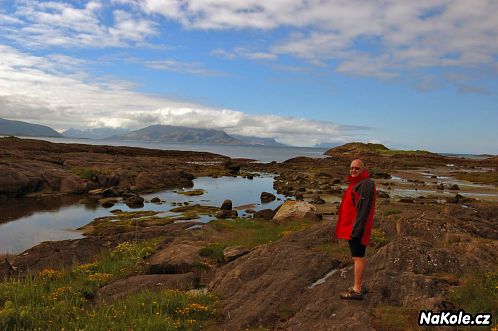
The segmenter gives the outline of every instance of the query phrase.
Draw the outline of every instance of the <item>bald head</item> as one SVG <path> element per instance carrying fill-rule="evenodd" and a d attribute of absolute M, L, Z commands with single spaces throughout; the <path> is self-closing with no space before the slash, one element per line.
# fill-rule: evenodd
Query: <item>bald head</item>
<path fill-rule="evenodd" d="M 356 159 L 352 161 L 350 167 L 350 173 L 351 177 L 356 177 L 362 173 L 364 169 L 364 165 L 363 161 L 359 159 Z"/>

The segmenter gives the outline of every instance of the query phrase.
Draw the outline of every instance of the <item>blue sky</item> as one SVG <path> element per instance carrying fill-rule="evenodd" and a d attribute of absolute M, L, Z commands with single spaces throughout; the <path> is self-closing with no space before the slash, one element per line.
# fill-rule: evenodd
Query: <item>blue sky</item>
<path fill-rule="evenodd" d="M 391 148 L 422 149 L 438 152 L 498 154 L 498 97 L 498 20 L 494 17 L 498 10 L 498 2 L 491 0 L 362 1 L 316 0 L 150 0 L 64 1 L 0 0 L 0 117 L 48 125 L 56 129 L 106 127 L 140 128 L 153 124 L 164 124 L 221 129 L 227 132 L 276 138 L 280 142 L 303 146 L 324 142 L 342 143 L 351 141 L 380 142 Z"/>

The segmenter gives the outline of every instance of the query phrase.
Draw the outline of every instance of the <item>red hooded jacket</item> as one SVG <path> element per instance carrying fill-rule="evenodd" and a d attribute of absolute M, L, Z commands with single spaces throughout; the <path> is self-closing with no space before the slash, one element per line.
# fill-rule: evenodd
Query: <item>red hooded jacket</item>
<path fill-rule="evenodd" d="M 344 195 L 339 208 L 339 214 L 335 234 L 336 238 L 351 240 L 360 240 L 363 245 L 368 245 L 371 235 L 371 230 L 373 225 L 373 221 L 376 193 L 375 185 L 373 181 L 370 177 L 366 169 L 356 177 L 348 176 L 349 186 Z"/>

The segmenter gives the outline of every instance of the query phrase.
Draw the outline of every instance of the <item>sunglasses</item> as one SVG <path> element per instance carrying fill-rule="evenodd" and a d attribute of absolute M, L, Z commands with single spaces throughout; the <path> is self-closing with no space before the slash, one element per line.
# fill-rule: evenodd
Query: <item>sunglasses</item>
<path fill-rule="evenodd" d="M 359 170 L 362 168 L 356 167 L 350 167 L 350 170 Z"/>

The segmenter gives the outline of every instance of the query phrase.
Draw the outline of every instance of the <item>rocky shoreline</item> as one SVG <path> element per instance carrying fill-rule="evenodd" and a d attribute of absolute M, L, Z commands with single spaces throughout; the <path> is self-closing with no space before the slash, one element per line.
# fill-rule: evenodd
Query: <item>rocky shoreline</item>
<path fill-rule="evenodd" d="M 196 176 L 249 175 L 255 172 L 269 172 L 277 174 L 274 185 L 277 192 L 293 198 L 300 207 L 299 211 L 282 215 L 288 208 L 256 213 L 253 218 L 239 219 L 237 224 L 256 222 L 262 226 L 287 228 L 277 240 L 260 244 L 231 245 L 240 231 L 223 223 L 213 222 L 193 230 L 198 214 L 231 215 L 232 206 L 182 206 L 182 223 L 144 211 L 126 212 L 115 211 L 113 218 L 94 220 L 83 239 L 42 243 L 18 255 L 3 257 L 0 263 L 0 277 L 26 277 L 48 268 L 62 268 L 91 261 L 101 252 L 126 242 L 162 238 L 156 250 L 144 260 L 146 274 L 133 274 L 102 287 L 91 300 L 96 302 L 117 300 L 139 289 L 177 288 L 181 290 L 202 289 L 218 295 L 222 314 L 215 330 L 238 330 L 258 327 L 274 330 L 331 330 L 358 329 L 397 330 L 381 314 L 387 309 L 410 323 L 412 315 L 422 308 L 437 310 L 462 308 L 452 294 L 464 285 L 469 272 L 492 273 L 497 277 L 498 253 L 498 203 L 460 196 L 467 189 L 445 186 L 439 191 L 447 192 L 447 197 L 416 194 L 406 199 L 392 198 L 392 192 L 400 185 L 388 180 L 395 174 L 404 176 L 403 187 L 418 189 L 429 187 L 435 191 L 449 171 L 474 172 L 496 174 L 498 167 L 498 159 L 473 160 L 444 157 L 426 152 L 394 153 L 368 145 L 351 145 L 329 150 L 326 159 L 294 158 L 281 163 L 257 164 L 248 160 L 235 160 L 209 153 L 149 150 L 140 148 L 61 144 L 4 137 L 0 142 L 0 194 L 4 202 L 19 196 L 71 195 L 99 200 L 113 197 L 125 200 L 143 193 L 168 188 L 189 187 Z M 370 292 L 362 302 L 342 303 L 337 294 L 351 284 L 351 264 L 346 245 L 332 238 L 338 205 L 345 182 L 344 178 L 351 158 L 363 158 L 377 183 L 378 195 L 372 244 L 368 249 L 368 266 L 366 282 Z M 422 168 L 431 170 L 431 177 L 424 179 L 419 174 Z M 212 252 L 220 245 L 224 252 L 220 257 Z"/>

